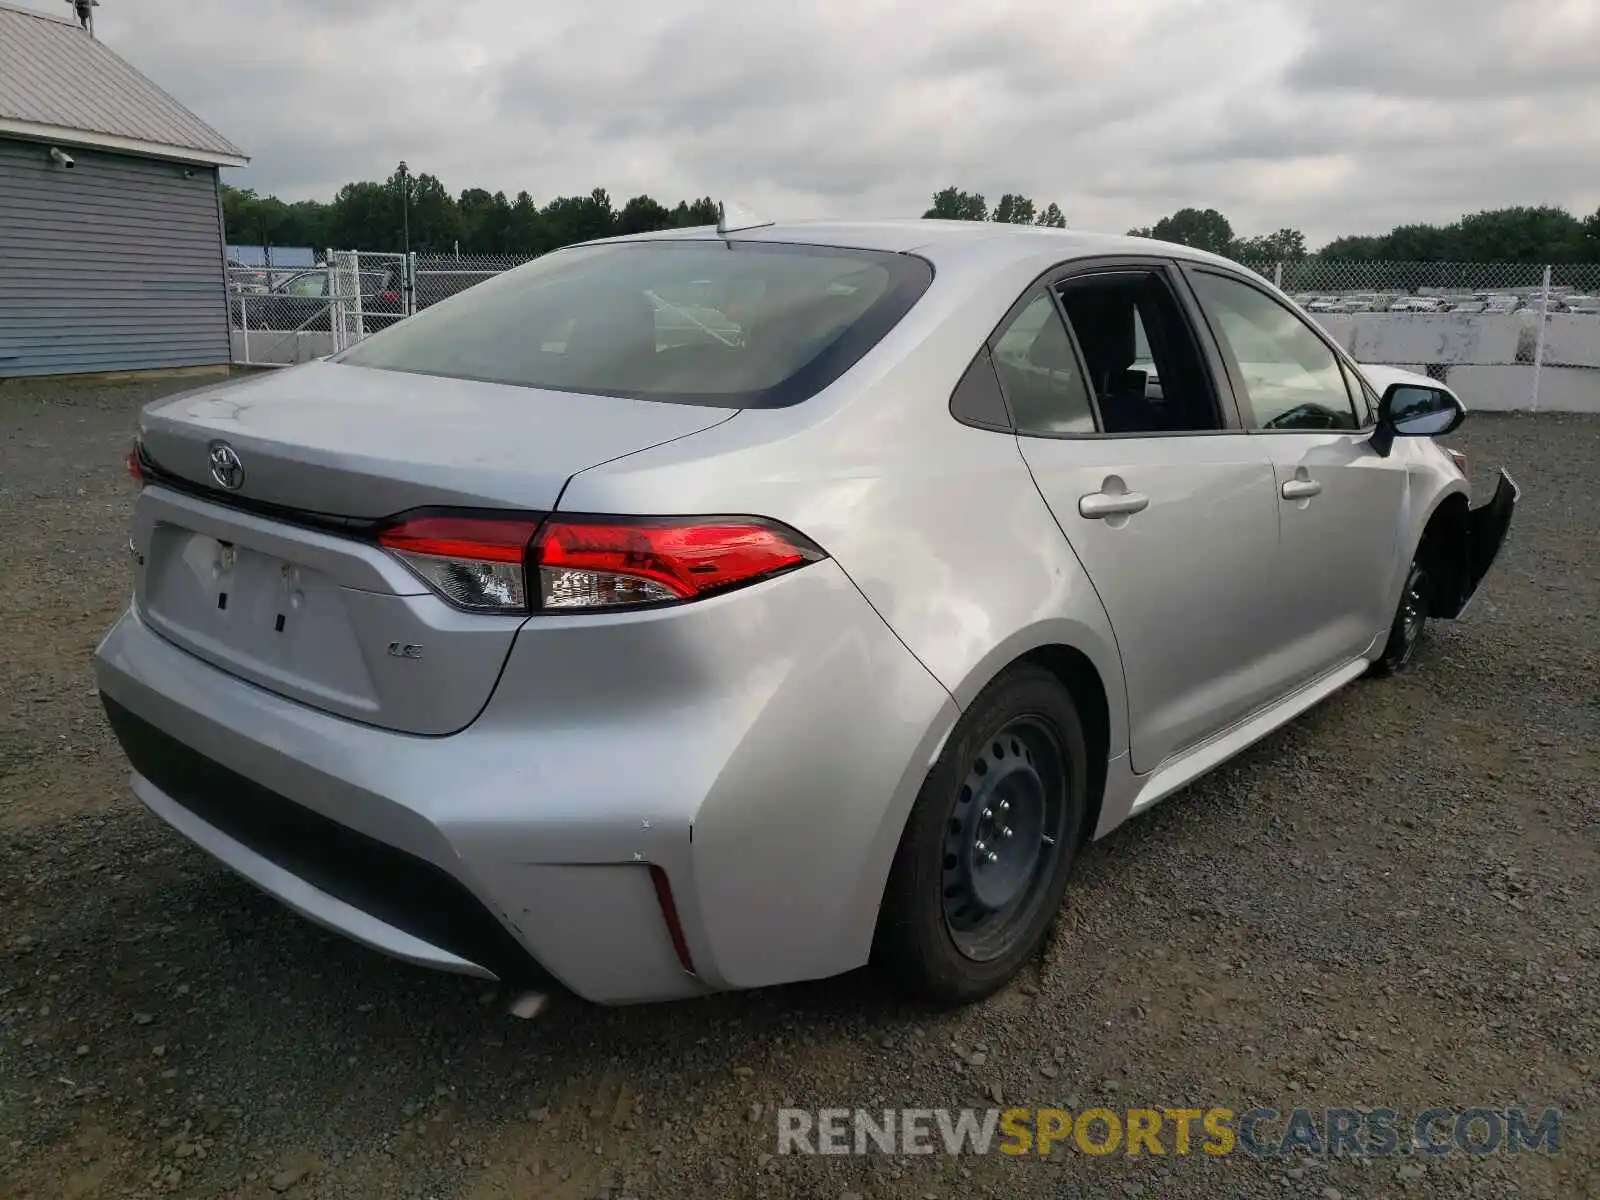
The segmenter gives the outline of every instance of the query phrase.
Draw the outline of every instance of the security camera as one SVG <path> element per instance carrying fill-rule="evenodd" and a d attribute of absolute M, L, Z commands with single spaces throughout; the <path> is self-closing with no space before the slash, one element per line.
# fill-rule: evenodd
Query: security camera
<path fill-rule="evenodd" d="M 50 158 L 55 164 L 64 168 L 71 168 L 75 166 L 75 160 L 67 153 L 57 147 L 51 147 L 49 154 Z"/>

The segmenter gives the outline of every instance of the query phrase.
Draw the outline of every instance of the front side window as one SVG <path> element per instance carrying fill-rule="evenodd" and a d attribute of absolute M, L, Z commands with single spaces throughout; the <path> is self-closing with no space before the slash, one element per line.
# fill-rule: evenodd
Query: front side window
<path fill-rule="evenodd" d="M 1357 413 L 1361 426 L 1366 427 L 1376 422 L 1379 399 L 1371 387 L 1361 375 L 1358 369 L 1348 363 L 1343 364 L 1349 393 L 1356 402 Z"/>
<path fill-rule="evenodd" d="M 1235 361 L 1246 392 L 1241 398 L 1247 427 L 1263 430 L 1340 430 L 1359 427 L 1338 357 L 1299 316 L 1264 292 L 1235 279 L 1201 270 L 1192 276 L 1195 288 L 1219 339 Z"/>
<path fill-rule="evenodd" d="M 558 251 L 470 288 L 366 340 L 333 360 L 351 365 L 601 395 L 730 407 L 776 407 L 799 402 L 833 382 L 884 336 L 928 288 L 933 270 L 922 258 L 889 252 L 761 242 L 686 239 L 599 244 Z"/>

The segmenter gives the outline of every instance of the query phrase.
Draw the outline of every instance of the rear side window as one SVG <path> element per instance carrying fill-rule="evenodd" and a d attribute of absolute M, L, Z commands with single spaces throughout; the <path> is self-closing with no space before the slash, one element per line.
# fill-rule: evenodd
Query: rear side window
<path fill-rule="evenodd" d="M 837 379 L 893 327 L 930 285 L 933 268 L 923 259 L 887 252 L 774 243 L 681 240 L 604 244 L 562 250 L 489 280 L 363 341 L 334 360 L 358 366 L 576 392 L 729 407 L 781 407 L 804 400 Z"/>
<path fill-rule="evenodd" d="M 1081 375 L 1069 335 L 1049 295 L 1041 289 L 999 333 L 993 343 L 992 361 L 1019 433 L 1039 435 L 1086 434 L 1096 430 L 1089 394 Z"/>

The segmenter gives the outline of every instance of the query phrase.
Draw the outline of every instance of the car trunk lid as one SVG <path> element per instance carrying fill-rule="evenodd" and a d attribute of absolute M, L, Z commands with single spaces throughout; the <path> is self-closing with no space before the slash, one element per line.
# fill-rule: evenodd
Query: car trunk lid
<path fill-rule="evenodd" d="M 523 617 L 463 612 L 450 607 L 373 539 L 384 518 L 419 507 L 454 506 L 549 512 L 575 472 L 711 427 L 733 415 L 729 410 L 570 394 L 315 363 L 292 371 L 186 394 L 150 407 L 141 420 L 141 446 L 154 472 L 135 509 L 136 605 L 142 620 L 163 637 L 236 677 L 326 712 L 414 734 L 448 734 L 469 725 L 489 697 Z M 217 442 L 237 453 L 237 487 L 225 488 L 210 468 Z"/>
<path fill-rule="evenodd" d="M 424 505 L 478 505 L 547 511 L 572 473 L 704 429 L 731 417 L 735 410 L 571 393 L 318 362 L 179 395 L 144 410 L 140 437 L 150 458 L 163 470 L 219 495 L 310 512 L 374 519 Z M 217 441 L 226 442 L 238 456 L 242 472 L 236 489 L 225 489 L 212 474 L 210 455 Z"/>

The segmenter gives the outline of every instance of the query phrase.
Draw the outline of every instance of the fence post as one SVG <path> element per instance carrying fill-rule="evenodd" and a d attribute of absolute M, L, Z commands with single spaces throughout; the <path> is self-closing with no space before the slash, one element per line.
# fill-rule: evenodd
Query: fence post
<path fill-rule="evenodd" d="M 243 360 L 245 364 L 251 364 L 247 303 L 247 292 L 241 287 L 239 297 L 243 344 Z"/>
<path fill-rule="evenodd" d="M 1282 269 L 1283 265 L 1281 260 L 1274 263 L 1274 274 L 1273 278 L 1274 286 L 1281 290 L 1282 286 Z"/>
<path fill-rule="evenodd" d="M 404 286 L 403 307 L 405 316 L 415 315 L 416 309 L 417 252 L 411 251 L 407 253 L 404 271 Z"/>
<path fill-rule="evenodd" d="M 1536 412 L 1538 408 L 1540 385 L 1546 333 L 1551 285 L 1551 266 L 1547 264 L 1544 268 L 1542 282 L 1538 329 L 1537 329 L 1530 400 L 1530 412 Z"/>

